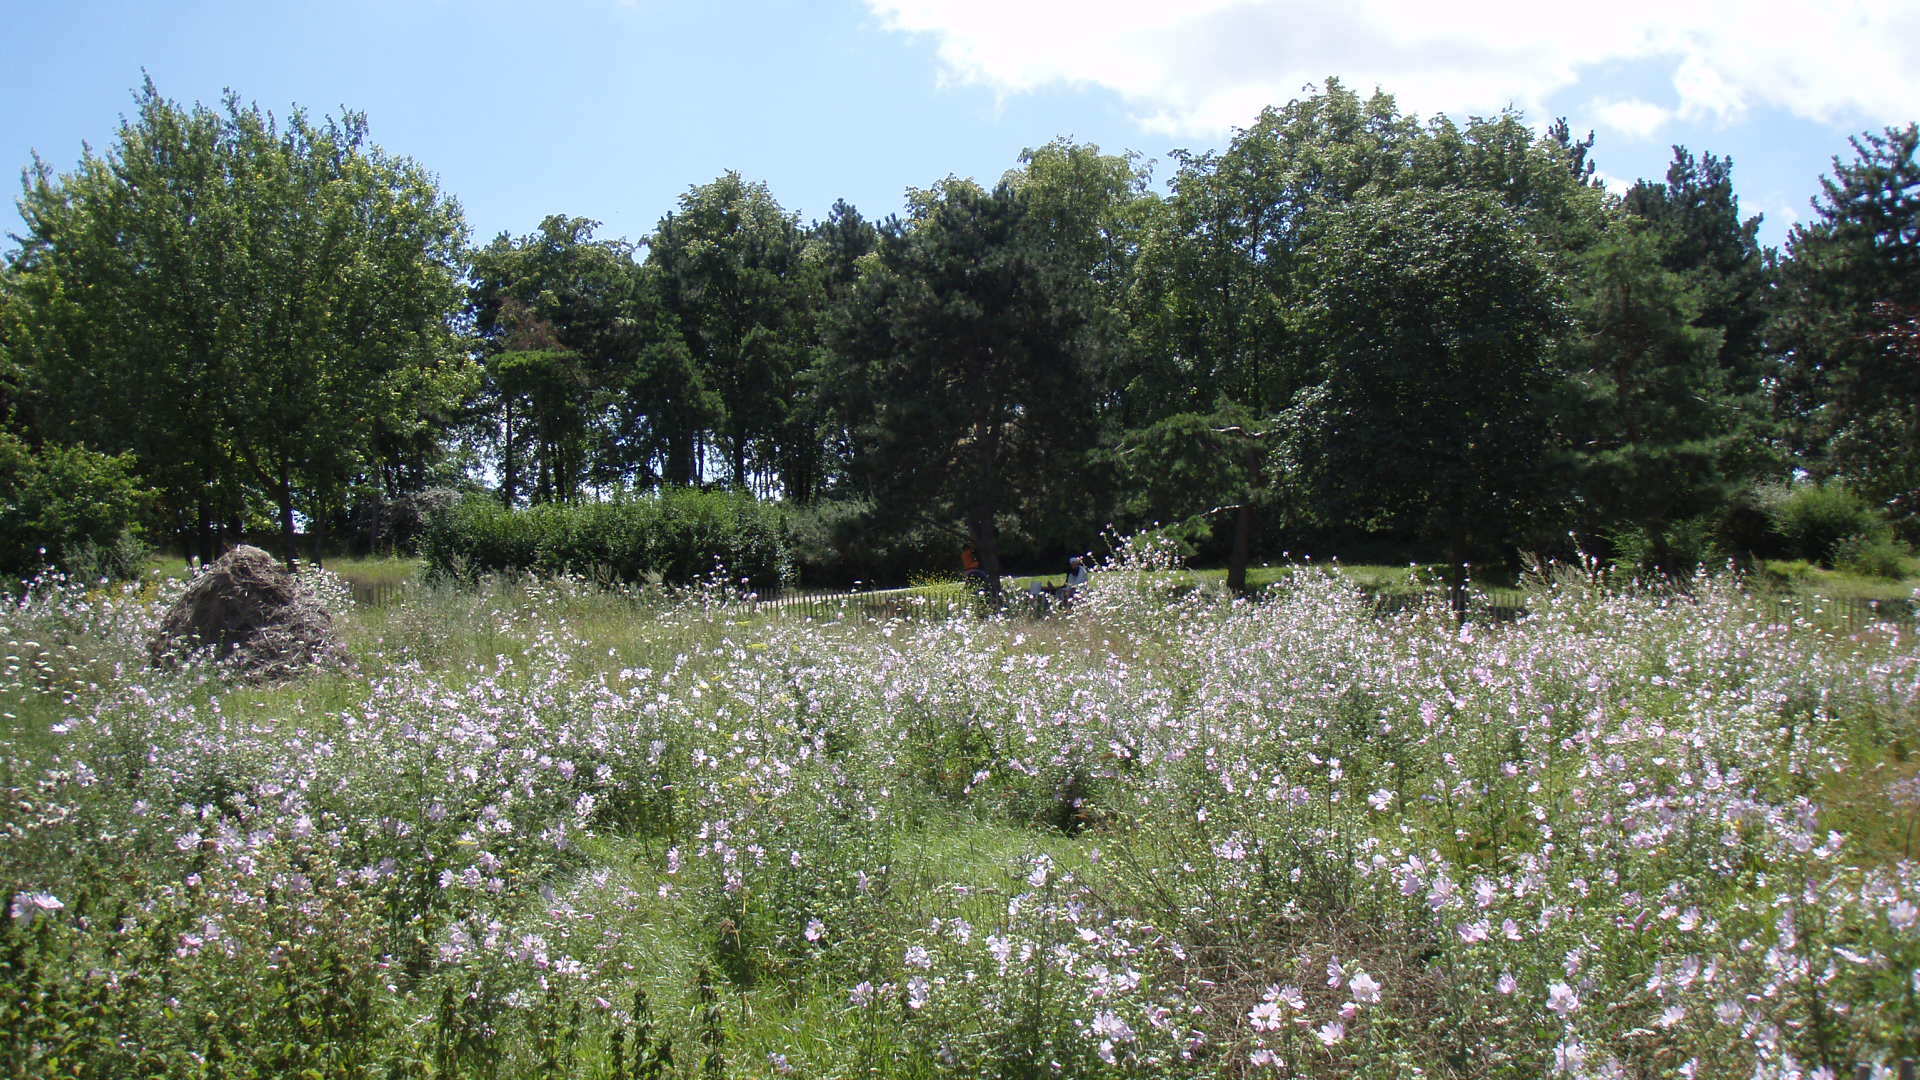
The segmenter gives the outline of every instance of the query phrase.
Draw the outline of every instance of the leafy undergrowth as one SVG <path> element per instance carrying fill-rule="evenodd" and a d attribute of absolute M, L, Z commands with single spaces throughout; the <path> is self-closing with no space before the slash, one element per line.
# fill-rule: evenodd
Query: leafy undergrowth
<path fill-rule="evenodd" d="M 1535 589 L 1518 621 L 1459 623 L 1433 607 L 1383 617 L 1339 574 L 1299 571 L 1238 605 L 1123 567 L 1103 574 L 1072 614 L 1047 619 L 765 620 L 713 594 L 606 593 L 558 581 L 465 592 L 426 590 L 346 618 L 353 671 L 276 688 L 229 686 L 215 670 L 145 671 L 143 643 L 175 583 L 105 592 L 49 580 L 3 611 L 9 746 L 1 771 L 0 1073 L 31 1076 L 803 1077 L 1277 1076 L 1808 1076 L 1920 1053 L 1920 886 L 1916 880 L 1916 656 L 1911 632 L 1883 625 L 1849 636 L 1708 579 L 1684 595 L 1609 589 L 1577 574 Z"/>

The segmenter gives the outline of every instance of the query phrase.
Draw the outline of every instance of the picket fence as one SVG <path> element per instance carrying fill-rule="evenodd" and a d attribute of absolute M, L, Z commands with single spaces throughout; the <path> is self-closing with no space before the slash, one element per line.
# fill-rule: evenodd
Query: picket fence
<path fill-rule="evenodd" d="M 971 595 L 951 590 L 932 592 L 907 588 L 862 590 L 770 590 L 741 601 L 750 610 L 771 615 L 813 619 L 880 618 L 949 618 L 973 609 Z M 1852 635 L 1877 625 L 1913 626 L 1916 621 L 1916 603 L 1905 599 L 1817 598 L 1780 596 L 1763 601 L 1769 618 L 1781 622 L 1805 621 Z M 1480 618 L 1503 622 L 1524 616 L 1531 596 L 1523 590 L 1495 589 L 1477 593 L 1473 613 Z M 357 605 L 376 608 L 391 606 L 419 587 L 412 582 L 349 582 Z M 1386 594 L 1373 599 L 1374 612 L 1385 615 L 1446 603 L 1444 590 Z"/>

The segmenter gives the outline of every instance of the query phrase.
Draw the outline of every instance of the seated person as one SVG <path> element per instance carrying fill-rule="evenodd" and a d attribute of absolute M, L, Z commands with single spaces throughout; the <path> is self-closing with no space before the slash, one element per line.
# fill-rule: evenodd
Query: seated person
<path fill-rule="evenodd" d="M 1069 561 L 1069 570 L 1064 583 L 1058 586 L 1047 585 L 1037 580 L 1028 586 L 1028 595 L 1037 599 L 1042 598 L 1059 602 L 1063 606 L 1068 605 L 1080 587 L 1086 584 L 1090 576 L 1089 572 L 1081 556 L 1072 556 Z"/>
<path fill-rule="evenodd" d="M 962 573 L 963 580 L 975 583 L 984 582 L 986 576 L 982 564 L 972 543 L 968 542 L 961 550 Z"/>

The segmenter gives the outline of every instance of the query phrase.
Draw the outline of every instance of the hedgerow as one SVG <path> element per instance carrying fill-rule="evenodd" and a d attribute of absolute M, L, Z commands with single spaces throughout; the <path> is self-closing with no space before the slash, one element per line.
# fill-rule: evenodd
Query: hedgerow
<path fill-rule="evenodd" d="M 756 587 L 771 586 L 791 577 L 791 554 L 784 512 L 779 507 L 739 493 L 670 489 L 655 494 L 622 496 L 610 501 L 573 504 L 545 504 L 525 509 L 509 509 L 487 498 L 472 498 L 435 514 L 428 522 L 421 548 L 430 578 L 472 582 L 486 575 L 574 576 L 606 583 L 683 585 L 707 578 L 721 567 L 734 579 Z"/>

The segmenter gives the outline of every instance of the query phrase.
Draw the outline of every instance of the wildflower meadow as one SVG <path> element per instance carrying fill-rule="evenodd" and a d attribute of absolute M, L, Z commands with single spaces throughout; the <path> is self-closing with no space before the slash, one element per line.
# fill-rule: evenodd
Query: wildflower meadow
<path fill-rule="evenodd" d="M 311 577 L 341 618 L 353 664 L 280 685 L 239 682 L 210 664 L 148 670 L 144 643 L 179 582 L 110 587 L 42 578 L 0 609 L 5 751 L 0 773 L 0 1076 L 10 1077 L 1707 1077 L 1887 1076 L 1920 1048 L 1920 663 L 1911 626 L 1842 627 L 1756 601 L 1731 577 L 1642 590 L 1574 568 L 1532 584 L 1518 618 L 1456 620 L 1443 604 L 1381 615 L 1337 572 L 1301 570 L 1252 600 L 1227 601 L 1126 562 L 1099 575 L 1072 612 L 1030 616 L 775 617 L 738 598 L 532 580 L 411 591 L 389 606 L 356 608 L 338 578 Z"/>

